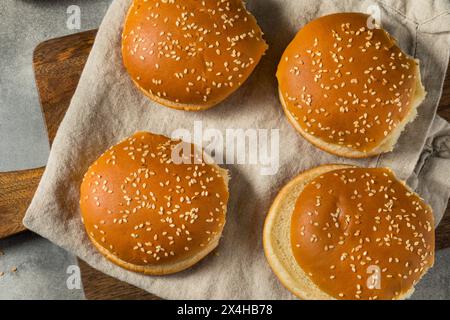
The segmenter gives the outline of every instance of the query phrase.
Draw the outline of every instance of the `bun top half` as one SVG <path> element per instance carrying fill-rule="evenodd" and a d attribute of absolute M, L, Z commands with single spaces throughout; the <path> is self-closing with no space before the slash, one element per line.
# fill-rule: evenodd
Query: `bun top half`
<path fill-rule="evenodd" d="M 154 274 L 162 274 L 175 272 L 192 265 L 216 246 L 225 222 L 228 197 L 228 173 L 216 165 L 207 163 L 203 157 L 192 149 L 193 145 L 146 132 L 139 132 L 110 148 L 91 165 L 84 176 L 80 192 L 80 205 L 83 219 L 87 233 L 99 250 L 114 262 L 131 270 Z M 181 154 L 181 158 L 175 162 L 173 155 L 191 148 L 193 154 Z"/>
<path fill-rule="evenodd" d="M 299 266 L 320 289 L 330 296 L 339 299 L 398 299 L 410 294 L 414 286 L 434 263 L 434 219 L 431 208 L 419 196 L 408 189 L 388 168 L 347 168 L 328 171 L 312 179 L 304 188 L 297 198 L 291 219 L 291 242 L 292 252 Z"/>
<path fill-rule="evenodd" d="M 135 0 L 129 10 L 123 29 L 122 50 L 124 64 L 132 79 L 140 89 L 153 99 L 162 104 L 173 108 L 189 110 L 199 110 L 211 107 L 222 101 L 239 87 L 250 75 L 268 47 L 262 37 L 262 32 L 255 19 L 246 9 L 241 0 L 202 1 L 198 0 Z"/>
<path fill-rule="evenodd" d="M 309 140 L 326 151 L 343 156 L 352 157 L 361 157 L 390 151 L 407 122 L 411 121 L 416 115 L 415 109 L 422 100 L 425 93 L 421 83 L 418 62 L 406 54 L 396 45 L 396 41 L 382 28 L 376 27 L 371 29 L 368 24 L 369 16 L 361 13 L 338 13 L 319 18 L 310 22 L 300 30 L 284 52 L 277 70 L 280 97 L 288 117 L 297 129 Z"/>

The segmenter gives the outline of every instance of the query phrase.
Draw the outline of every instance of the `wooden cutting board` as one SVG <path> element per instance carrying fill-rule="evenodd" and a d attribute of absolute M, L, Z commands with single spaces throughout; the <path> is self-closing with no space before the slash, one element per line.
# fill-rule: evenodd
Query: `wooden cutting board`
<path fill-rule="evenodd" d="M 42 109 L 47 127 L 49 140 L 52 143 L 59 125 L 67 109 L 92 46 L 96 35 L 96 30 L 93 30 L 46 41 L 38 45 L 34 51 L 33 60 L 36 82 Z M 0 239 L 26 230 L 22 224 L 22 219 L 36 189 L 44 168 L 4 173 L 0 173 Z M 81 262 L 82 272 L 85 276 L 84 283 L 87 298 L 106 298 L 125 297 L 155 298 L 150 295 L 134 288 L 104 275 Z M 442 248 L 450 247 L 450 205 L 443 219 L 436 232 L 436 248 Z M 444 85 L 444 91 L 440 102 L 438 114 L 450 121 L 450 67 Z"/>

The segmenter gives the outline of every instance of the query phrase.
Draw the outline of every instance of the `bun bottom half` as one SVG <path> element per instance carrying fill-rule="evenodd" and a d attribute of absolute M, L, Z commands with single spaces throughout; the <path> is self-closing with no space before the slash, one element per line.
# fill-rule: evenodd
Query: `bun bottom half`
<path fill-rule="evenodd" d="M 290 237 L 291 218 L 297 198 L 307 184 L 317 177 L 327 172 L 340 169 L 350 168 L 350 165 L 332 164 L 328 165 L 323 165 L 306 171 L 297 176 L 281 189 L 273 202 L 265 221 L 263 233 L 263 245 L 266 258 L 272 270 L 283 285 L 292 293 L 300 299 L 309 300 L 335 300 L 335 298 L 324 292 L 315 284 L 298 264 L 292 252 Z M 399 300 L 409 298 L 415 290 L 412 288 L 398 297 Z"/>

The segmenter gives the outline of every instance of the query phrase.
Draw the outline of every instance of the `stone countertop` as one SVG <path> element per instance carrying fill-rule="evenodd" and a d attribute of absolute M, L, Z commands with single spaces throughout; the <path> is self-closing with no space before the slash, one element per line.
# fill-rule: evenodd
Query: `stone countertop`
<path fill-rule="evenodd" d="M 47 240 L 40 237 L 29 232 L 26 232 L 0 241 L 0 299 L 84 299 L 84 294 L 82 289 L 80 276 L 76 258 L 64 250 L 51 243 Z"/>
<path fill-rule="evenodd" d="M 0 5 L 0 133 L 2 137 L 0 141 L 0 149 L 2 153 L 0 157 L 0 171 L 10 171 L 28 169 L 45 165 L 48 156 L 49 146 L 35 84 L 32 66 L 32 57 L 33 51 L 37 44 L 45 40 L 98 27 L 112 0 L 77 0 L 73 1 L 61 0 L 1 0 Z M 79 12 L 80 22 L 79 26 L 74 23 L 73 15 Z M 5 139 L 3 135 L 8 135 L 9 139 Z"/>

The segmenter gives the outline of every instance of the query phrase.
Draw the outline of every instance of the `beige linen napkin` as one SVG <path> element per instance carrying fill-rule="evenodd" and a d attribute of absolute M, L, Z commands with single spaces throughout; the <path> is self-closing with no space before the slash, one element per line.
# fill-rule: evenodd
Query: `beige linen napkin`
<path fill-rule="evenodd" d="M 437 134 L 449 135 L 448 123 L 440 119 L 429 136 L 449 57 L 449 5 L 447 1 L 387 1 L 247 0 L 247 7 L 256 17 L 264 32 L 270 48 L 248 81 L 236 93 L 218 106 L 205 112 L 191 113 L 168 109 L 150 101 L 137 90 L 126 73 L 121 61 L 120 47 L 122 23 L 131 0 L 116 0 L 107 12 L 69 108 L 55 139 L 46 170 L 24 220 L 25 226 L 78 256 L 101 271 L 142 288 L 164 298 L 177 299 L 289 299 L 294 298 L 279 282 L 270 269 L 263 254 L 262 239 L 263 222 L 269 207 L 281 186 L 304 170 L 324 163 L 348 163 L 366 166 L 391 166 L 402 179 L 411 178 L 418 190 L 431 201 L 439 220 L 448 197 L 449 181 L 436 173 L 450 172 L 449 151 L 435 152 L 432 147 Z M 177 274 L 161 277 L 146 276 L 127 271 L 110 263 L 97 252 L 88 240 L 81 222 L 78 203 L 80 181 L 87 168 L 105 149 L 139 130 L 170 135 L 174 130 L 182 128 L 193 131 L 195 121 L 202 121 L 203 128 L 214 128 L 224 131 L 228 128 L 279 129 L 279 169 L 275 175 L 261 175 L 261 165 L 246 164 L 225 165 L 231 172 L 230 197 L 227 222 L 221 242 L 217 250 L 192 268 Z M 420 59 L 423 78 L 428 95 L 420 108 L 417 120 L 407 128 L 394 152 L 378 157 L 356 161 L 339 158 L 320 151 L 304 140 L 291 126 L 286 119 L 277 97 L 276 66 L 283 51 L 298 29 L 312 19 L 332 12 L 373 10 L 379 7 L 382 24 L 396 37 L 404 50 Z M 421 156 L 427 135 L 429 156 Z M 434 178 L 439 181 L 440 192 L 434 197 Z M 427 187 L 421 187 L 421 181 L 427 182 Z"/>

